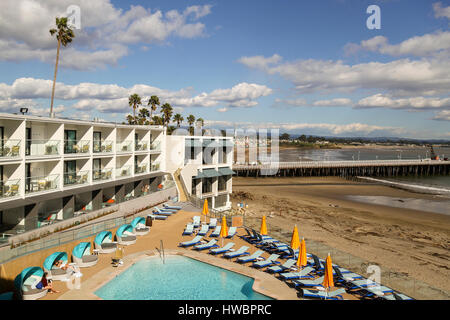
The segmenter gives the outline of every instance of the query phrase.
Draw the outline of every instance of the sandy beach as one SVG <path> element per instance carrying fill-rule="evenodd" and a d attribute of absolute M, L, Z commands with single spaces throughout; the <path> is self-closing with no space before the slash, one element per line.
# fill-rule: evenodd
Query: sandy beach
<path fill-rule="evenodd" d="M 416 210 L 356 202 L 346 199 L 347 195 L 386 196 L 405 198 L 436 199 L 433 195 L 424 195 L 387 187 L 330 177 L 318 178 L 299 178 L 295 177 L 271 178 L 246 178 L 238 177 L 233 179 L 233 207 L 239 202 L 248 203 L 248 222 L 253 221 L 254 227 L 259 227 L 259 217 L 266 214 L 269 231 L 282 230 L 286 236 L 291 232 L 295 223 L 299 227 L 300 237 L 322 243 L 344 252 L 371 262 L 400 274 L 426 283 L 434 287 L 450 291 L 450 215 L 438 214 Z"/>

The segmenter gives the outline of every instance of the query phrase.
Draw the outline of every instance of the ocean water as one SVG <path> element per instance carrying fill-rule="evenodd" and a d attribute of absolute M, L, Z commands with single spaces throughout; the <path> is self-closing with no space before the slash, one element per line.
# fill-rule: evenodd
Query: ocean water
<path fill-rule="evenodd" d="M 252 290 L 254 280 L 249 277 L 182 256 L 172 255 L 166 257 L 165 264 L 157 257 L 148 258 L 139 261 L 97 290 L 95 294 L 104 300 L 273 300 Z"/>
<path fill-rule="evenodd" d="M 385 160 L 408 159 L 421 159 L 430 157 L 430 149 L 425 147 L 413 147 L 385 148 L 373 149 L 365 147 L 360 148 L 344 149 L 317 149 L 305 150 L 297 149 L 286 149 L 280 150 L 279 158 L 281 162 L 308 161 L 325 161 L 354 160 Z M 421 186 L 437 188 L 441 188 L 450 192 L 450 176 L 437 176 L 412 176 L 389 178 L 377 177 L 380 179 L 384 179 L 388 181 Z M 450 158 L 450 147 L 434 148 L 436 154 L 443 158 L 444 157 Z"/>

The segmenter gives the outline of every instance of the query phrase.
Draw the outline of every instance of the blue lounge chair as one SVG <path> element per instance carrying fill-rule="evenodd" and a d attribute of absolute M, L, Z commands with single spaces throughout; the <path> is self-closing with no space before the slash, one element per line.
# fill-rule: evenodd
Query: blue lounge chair
<path fill-rule="evenodd" d="M 209 253 L 212 254 L 219 254 L 228 252 L 235 244 L 233 242 L 229 242 L 223 247 L 215 249 L 210 250 Z"/>
<path fill-rule="evenodd" d="M 72 253 L 73 262 L 75 262 L 76 263 L 78 267 L 90 267 L 96 264 L 97 264 L 99 255 L 92 255 L 90 251 L 91 246 L 91 242 L 81 242 L 73 248 Z"/>
<path fill-rule="evenodd" d="M 410 297 L 400 293 L 393 292 L 392 294 L 385 295 L 379 298 L 381 298 L 387 300 L 414 300 L 414 299 Z"/>
<path fill-rule="evenodd" d="M 182 207 L 180 206 L 168 205 L 165 203 L 164 202 L 163 207 L 166 209 L 172 209 L 177 210 L 177 211 L 182 209 Z"/>
<path fill-rule="evenodd" d="M 193 224 L 187 224 L 187 225 L 184 231 L 183 230 L 183 235 L 192 235 L 194 227 Z"/>
<path fill-rule="evenodd" d="M 279 273 L 281 272 L 289 269 L 296 264 L 296 260 L 292 259 L 287 259 L 282 265 L 278 266 L 273 266 L 266 269 L 267 272 L 274 273 Z"/>
<path fill-rule="evenodd" d="M 161 220 L 166 220 L 168 217 L 164 215 L 156 214 L 148 214 L 147 217 L 151 217 L 152 219 Z"/>
<path fill-rule="evenodd" d="M 116 237 L 118 244 L 125 245 L 131 245 L 135 243 L 136 243 L 136 235 L 134 234 L 134 230 L 131 224 L 124 224 L 119 227 L 116 232 Z"/>
<path fill-rule="evenodd" d="M 171 212 L 157 210 L 153 210 L 152 213 L 155 215 L 157 215 L 170 216 L 174 214 Z"/>
<path fill-rule="evenodd" d="M 55 252 L 49 256 L 44 260 L 43 267 L 44 271 L 47 272 L 49 277 L 53 280 L 59 281 L 63 281 L 69 278 L 71 274 L 71 271 L 67 269 L 65 270 L 60 267 L 55 267 L 55 263 L 59 261 L 63 261 L 64 265 L 68 263 L 68 256 L 66 252 Z"/>
<path fill-rule="evenodd" d="M 365 298 L 366 297 L 378 297 L 380 298 L 386 296 L 386 294 L 389 294 L 394 292 L 394 290 L 388 287 L 384 286 L 377 286 L 373 287 L 367 287 L 362 290 L 365 294 L 363 294 Z"/>
<path fill-rule="evenodd" d="M 249 242 L 249 240 L 253 240 L 254 236 L 250 231 L 248 228 L 244 228 L 244 230 L 245 230 L 247 234 L 245 235 L 240 236 L 240 238 L 241 238 L 246 241 Z"/>
<path fill-rule="evenodd" d="M 195 216 L 191 219 L 193 219 L 193 223 L 194 227 L 195 228 L 199 227 L 201 223 L 200 216 Z"/>
<path fill-rule="evenodd" d="M 217 242 L 217 240 L 215 239 L 213 239 L 208 242 L 209 243 L 204 244 L 200 244 L 195 246 L 194 249 L 197 250 L 203 250 L 208 249 L 220 247 L 216 244 Z"/>
<path fill-rule="evenodd" d="M 188 241 L 182 242 L 178 245 L 181 247 L 186 247 L 195 245 L 201 242 L 201 241 L 203 237 L 201 236 L 197 236 L 192 239 Z"/>
<path fill-rule="evenodd" d="M 217 227 L 217 219 L 215 218 L 211 218 L 208 225 L 209 225 L 209 228 L 212 229 Z"/>
<path fill-rule="evenodd" d="M 330 292 L 324 291 L 318 291 L 314 290 L 314 291 L 306 289 L 302 289 L 302 296 L 305 297 L 318 298 L 322 299 L 339 300 L 343 300 L 342 294 L 346 293 L 345 289 L 341 288 L 340 288 L 333 291 L 328 291 Z"/>
<path fill-rule="evenodd" d="M 214 230 L 210 235 L 210 237 L 218 237 L 220 235 L 221 227 L 222 226 L 216 226 L 216 228 Z"/>
<path fill-rule="evenodd" d="M 273 264 L 280 263 L 275 261 L 281 256 L 277 254 L 271 254 L 266 260 L 254 262 L 252 265 L 253 267 L 258 268 L 262 268 L 273 265 Z"/>
<path fill-rule="evenodd" d="M 14 280 L 14 285 L 16 289 L 17 289 L 23 300 L 35 300 L 43 297 L 47 294 L 48 290 L 46 289 L 39 289 L 35 287 L 41 280 L 45 271 L 39 267 L 28 267 L 21 272 Z"/>
<path fill-rule="evenodd" d="M 94 245 L 95 249 L 97 249 L 99 253 L 103 253 L 103 254 L 115 252 L 117 248 L 117 243 L 112 241 L 112 233 L 109 231 L 103 231 L 98 234 L 97 235 L 94 240 Z"/>
<path fill-rule="evenodd" d="M 166 212 L 173 213 L 173 214 L 178 212 L 179 211 L 174 209 L 160 208 L 156 206 L 155 208 L 154 206 L 154 209 L 160 212 Z"/>
<path fill-rule="evenodd" d="M 302 278 L 310 274 L 314 269 L 311 267 L 306 267 L 297 272 L 293 272 L 281 273 L 280 276 L 282 278 L 285 280 L 289 280 Z"/>
<path fill-rule="evenodd" d="M 234 236 L 237 232 L 237 227 L 230 227 L 228 230 L 228 234 L 226 238 L 233 238 Z"/>
<path fill-rule="evenodd" d="M 239 257 L 236 261 L 240 263 L 242 263 L 251 262 L 256 260 L 264 253 L 263 250 L 256 250 L 252 255 L 243 257 Z"/>
<path fill-rule="evenodd" d="M 199 230 L 197 234 L 203 236 L 204 236 L 208 233 L 209 229 L 209 226 L 205 224 L 203 225 L 202 225 L 200 230 Z"/>
<path fill-rule="evenodd" d="M 150 231 L 150 227 L 146 226 L 146 219 L 143 217 L 137 217 L 129 224 L 133 227 L 134 233 L 135 234 L 141 236 L 149 233 Z"/>
<path fill-rule="evenodd" d="M 324 280 L 324 276 L 321 276 L 317 278 L 311 280 L 305 279 L 294 280 L 293 282 L 296 288 L 297 287 L 322 287 L 322 284 Z"/>
<path fill-rule="evenodd" d="M 227 252 L 222 256 L 228 259 L 229 259 L 245 255 L 249 255 L 250 253 L 245 250 L 247 250 L 250 248 L 246 246 L 243 246 L 236 251 L 232 252 Z"/>

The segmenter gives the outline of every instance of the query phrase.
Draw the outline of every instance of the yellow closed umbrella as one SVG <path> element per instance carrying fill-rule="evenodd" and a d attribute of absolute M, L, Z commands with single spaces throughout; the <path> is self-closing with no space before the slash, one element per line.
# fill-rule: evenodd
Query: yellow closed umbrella
<path fill-rule="evenodd" d="M 303 267 L 307 265 L 307 264 L 306 245 L 303 237 L 302 240 L 300 244 L 299 255 L 298 254 L 297 266 L 299 267 Z"/>
<path fill-rule="evenodd" d="M 294 250 L 298 249 L 300 245 L 300 242 L 298 232 L 297 226 L 295 225 L 292 236 L 291 241 L 290 247 Z"/>
<path fill-rule="evenodd" d="M 332 266 L 332 262 L 330 254 L 328 252 L 328 255 L 326 259 L 326 264 L 325 269 L 324 280 L 322 284 L 326 289 L 329 289 L 330 287 L 334 287 L 334 283 Z"/>
<path fill-rule="evenodd" d="M 205 199 L 202 211 L 202 215 L 206 216 L 205 217 L 205 224 L 206 222 L 206 217 L 209 213 L 208 203 L 207 199 Z"/>
<path fill-rule="evenodd" d="M 223 216 L 222 219 L 220 235 L 219 235 L 222 239 L 222 247 L 223 245 L 223 239 L 227 237 L 228 236 L 228 232 L 226 220 L 225 216 Z"/>
<path fill-rule="evenodd" d="M 260 232 L 261 235 L 267 235 L 267 231 L 266 216 L 263 216 L 262 219 L 261 227 Z"/>

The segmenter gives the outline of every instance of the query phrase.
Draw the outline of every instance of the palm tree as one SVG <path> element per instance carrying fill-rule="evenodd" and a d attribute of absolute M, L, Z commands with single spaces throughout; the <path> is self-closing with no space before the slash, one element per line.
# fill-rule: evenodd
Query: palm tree
<path fill-rule="evenodd" d="M 157 96 L 153 95 L 154 96 L 151 96 L 148 102 L 148 106 L 151 106 L 150 111 L 150 119 L 154 118 L 152 116 L 153 111 L 155 111 L 157 110 L 157 106 L 161 105 L 160 104 L 159 98 Z"/>
<path fill-rule="evenodd" d="M 181 114 L 178 113 L 174 115 L 173 120 L 177 123 L 177 127 L 179 128 L 181 123 L 185 120 L 184 119 Z"/>
<path fill-rule="evenodd" d="M 139 110 L 138 119 L 139 124 L 146 124 L 148 123 L 147 118 L 148 117 L 150 116 L 149 110 L 147 108 L 143 108 Z"/>
<path fill-rule="evenodd" d="M 171 105 L 168 103 L 166 103 L 161 106 L 161 111 L 163 115 L 163 125 L 169 124 L 173 113 L 173 109 Z"/>
<path fill-rule="evenodd" d="M 163 125 L 164 123 L 163 124 L 163 119 L 161 117 L 157 116 L 153 116 L 152 119 L 153 124 L 158 125 Z"/>
<path fill-rule="evenodd" d="M 193 125 L 195 122 L 195 116 L 193 116 L 192 114 L 187 117 L 187 121 L 189 125 L 189 132 L 192 136 L 193 134 Z"/>
<path fill-rule="evenodd" d="M 128 122 L 128 124 L 133 124 L 134 123 L 134 119 L 132 115 L 131 117 L 130 113 L 129 116 L 128 114 L 126 118 Z"/>
<path fill-rule="evenodd" d="M 51 102 L 50 111 L 50 117 L 54 116 L 53 115 L 53 110 L 54 96 L 56 79 L 58 66 L 60 48 L 61 44 L 65 47 L 72 41 L 75 36 L 74 32 L 67 24 L 68 19 L 65 17 L 60 18 L 56 17 L 56 25 L 57 29 L 53 28 L 49 30 L 49 31 L 52 36 L 56 33 L 57 43 L 57 50 L 55 67 L 53 83 L 52 90 Z"/>
<path fill-rule="evenodd" d="M 205 126 L 204 125 L 204 119 L 200 118 L 199 118 L 198 117 L 197 122 L 200 122 L 201 123 L 201 127 Z"/>
<path fill-rule="evenodd" d="M 133 108 L 133 114 L 134 120 L 136 123 L 136 110 L 139 105 L 141 105 L 141 99 L 139 95 L 135 93 L 129 96 L 129 106 Z"/>

